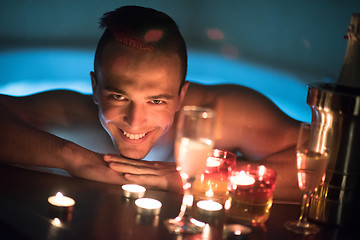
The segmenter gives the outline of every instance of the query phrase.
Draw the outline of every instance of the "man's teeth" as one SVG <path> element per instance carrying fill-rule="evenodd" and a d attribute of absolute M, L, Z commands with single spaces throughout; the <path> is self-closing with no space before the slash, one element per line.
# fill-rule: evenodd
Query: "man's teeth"
<path fill-rule="evenodd" d="M 143 138 L 146 134 L 147 133 L 139 134 L 134 134 L 128 133 L 124 131 L 123 130 L 123 134 L 128 138 L 132 140 L 137 140 Z"/>

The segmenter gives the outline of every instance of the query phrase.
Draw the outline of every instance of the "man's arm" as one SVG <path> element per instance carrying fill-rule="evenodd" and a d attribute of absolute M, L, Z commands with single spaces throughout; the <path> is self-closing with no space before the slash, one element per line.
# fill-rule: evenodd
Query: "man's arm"
<path fill-rule="evenodd" d="M 79 97 L 76 93 L 64 92 L 53 93 L 57 99 L 50 98 L 50 93 L 39 94 L 35 96 L 19 98 L 7 96 L 0 96 L 0 130 L 1 134 L 0 139 L 0 161 L 11 164 L 16 164 L 38 166 L 64 169 L 74 176 L 93 180 L 119 184 L 128 182 L 122 176 L 110 169 L 102 159 L 102 155 L 91 151 L 64 139 L 58 137 L 43 130 L 50 122 L 54 122 L 66 124 L 70 121 L 66 108 L 69 101 L 75 100 L 74 96 Z M 66 99 L 62 104 L 62 99 Z M 79 108 L 79 112 L 84 111 Z"/>
<path fill-rule="evenodd" d="M 299 202 L 301 198 L 301 193 L 298 186 L 297 179 L 297 172 L 295 154 L 295 147 L 291 147 L 284 150 L 273 154 L 257 162 L 264 165 L 275 170 L 277 174 L 276 183 L 274 194 L 274 199 L 280 201 L 284 200 L 285 201 L 294 201 Z"/>

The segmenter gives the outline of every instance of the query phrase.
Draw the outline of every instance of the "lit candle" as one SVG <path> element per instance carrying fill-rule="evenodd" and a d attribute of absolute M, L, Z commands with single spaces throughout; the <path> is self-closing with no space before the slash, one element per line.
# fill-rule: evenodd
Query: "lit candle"
<path fill-rule="evenodd" d="M 264 165 L 260 165 L 262 166 L 259 166 L 258 174 L 259 178 L 259 181 L 263 181 L 263 177 L 266 171 L 266 167 Z"/>
<path fill-rule="evenodd" d="M 140 198 L 144 196 L 145 194 L 146 188 L 142 186 L 135 184 L 125 184 L 127 185 L 123 185 L 122 188 L 124 191 L 124 196 L 128 198 Z"/>
<path fill-rule="evenodd" d="M 217 167 L 221 164 L 220 159 L 212 157 L 209 157 L 207 158 L 206 167 Z"/>
<path fill-rule="evenodd" d="M 155 199 L 149 198 L 140 198 L 135 201 L 135 206 L 136 204 L 138 213 L 143 214 L 151 214 L 158 215 L 162 206 L 162 203 L 159 201 Z"/>
<path fill-rule="evenodd" d="M 198 202 L 197 203 L 197 207 L 204 210 L 212 212 L 220 211 L 222 209 L 222 205 L 219 203 L 215 201 L 211 200 L 203 200 Z"/>
<path fill-rule="evenodd" d="M 53 205 L 59 207 L 70 207 L 74 206 L 75 202 L 72 198 L 65 196 L 60 192 L 59 192 L 54 196 L 52 196 L 48 198 L 48 202 Z"/>
<path fill-rule="evenodd" d="M 51 196 L 47 199 L 50 204 L 49 212 L 48 213 L 50 218 L 58 219 L 55 223 L 59 220 L 67 221 L 71 221 L 72 217 L 73 207 L 75 205 L 75 201 L 72 198 L 65 196 L 60 192 L 58 192 L 55 196 Z"/>
<path fill-rule="evenodd" d="M 254 184 L 255 183 L 255 179 L 252 175 L 248 174 L 244 171 L 243 170 L 239 172 L 241 173 L 236 173 L 236 175 L 231 176 L 230 179 L 231 184 L 236 188 L 236 186 L 249 186 Z"/>
<path fill-rule="evenodd" d="M 209 190 L 205 192 L 206 197 L 211 198 L 214 196 L 214 193 L 212 189 L 209 189 Z"/>

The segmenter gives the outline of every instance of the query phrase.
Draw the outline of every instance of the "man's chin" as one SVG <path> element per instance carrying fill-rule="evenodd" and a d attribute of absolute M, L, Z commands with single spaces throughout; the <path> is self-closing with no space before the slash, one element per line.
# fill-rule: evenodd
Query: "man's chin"
<path fill-rule="evenodd" d="M 119 150 L 120 155 L 122 155 L 124 157 L 131 159 L 139 159 L 139 160 L 144 158 L 147 154 L 149 152 L 144 153 L 139 151 L 134 151 L 122 150 L 124 151 Z"/>

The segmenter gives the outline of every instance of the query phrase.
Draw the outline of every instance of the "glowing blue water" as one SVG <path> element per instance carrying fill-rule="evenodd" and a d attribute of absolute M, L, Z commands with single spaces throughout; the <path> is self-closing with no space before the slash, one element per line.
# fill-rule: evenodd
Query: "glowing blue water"
<path fill-rule="evenodd" d="M 18 96 L 30 94 L 51 89 L 70 89 L 85 93 L 91 93 L 91 85 L 89 73 L 93 68 L 93 51 L 78 50 L 70 49 L 28 49 L 26 50 L 6 51 L 0 52 L 0 70 L 1 74 L 0 85 L 0 93 Z M 306 103 L 307 86 L 297 75 L 283 72 L 263 66 L 252 64 L 245 62 L 229 60 L 217 55 L 189 50 L 189 60 L 188 79 L 192 81 L 207 84 L 230 83 L 243 85 L 254 89 L 262 93 L 273 101 L 285 112 L 293 118 L 303 121 L 309 121 L 311 115 L 310 110 Z"/>

